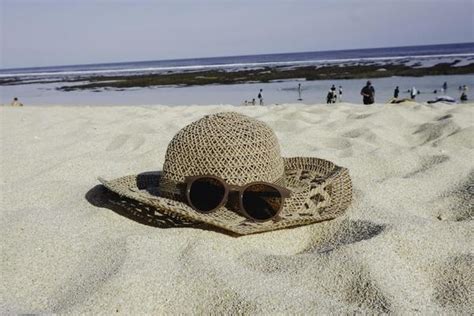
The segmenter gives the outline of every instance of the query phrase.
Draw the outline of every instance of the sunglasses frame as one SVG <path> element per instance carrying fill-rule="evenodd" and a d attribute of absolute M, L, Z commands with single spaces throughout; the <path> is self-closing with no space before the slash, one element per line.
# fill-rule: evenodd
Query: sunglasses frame
<path fill-rule="evenodd" d="M 225 205 L 227 203 L 228 199 L 229 192 L 237 192 L 239 195 L 239 212 L 247 218 L 253 221 L 258 222 L 265 222 L 277 218 L 282 209 L 286 198 L 290 197 L 291 193 L 289 189 L 279 186 L 275 184 L 261 181 L 252 182 L 244 185 L 245 186 L 233 185 L 229 184 L 223 179 L 217 176 L 213 175 L 201 175 L 197 176 L 186 176 L 184 182 L 186 185 L 185 195 L 186 195 L 187 202 L 192 208 L 198 212 L 203 214 L 207 214 L 211 213 Z M 257 219 L 251 216 L 245 209 L 243 203 L 243 195 L 246 190 L 253 185 L 265 185 L 270 187 L 278 191 L 281 197 L 281 201 L 280 206 L 278 210 L 275 215 L 270 218 L 266 219 Z M 197 179 L 210 178 L 215 180 L 219 182 L 224 188 L 224 194 L 221 202 L 214 208 L 208 211 L 203 212 L 195 207 L 191 201 L 190 194 L 193 183 L 194 183 Z"/>

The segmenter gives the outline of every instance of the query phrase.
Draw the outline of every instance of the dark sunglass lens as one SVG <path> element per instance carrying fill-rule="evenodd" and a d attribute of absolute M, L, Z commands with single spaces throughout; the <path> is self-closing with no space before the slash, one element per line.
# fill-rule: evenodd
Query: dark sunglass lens
<path fill-rule="evenodd" d="M 280 193 L 277 189 L 267 185 L 261 184 L 256 184 L 248 187 L 243 193 L 242 200 L 244 208 L 248 215 L 257 220 L 267 220 L 273 218 L 277 214 L 281 207 L 283 201 L 282 197 Z"/>
<path fill-rule="evenodd" d="M 198 211 L 203 212 L 208 212 L 214 210 L 221 203 L 224 198 L 225 192 L 225 188 L 223 184 L 219 181 L 213 178 L 199 178 L 192 183 L 190 190 L 189 197 L 192 204 Z"/>

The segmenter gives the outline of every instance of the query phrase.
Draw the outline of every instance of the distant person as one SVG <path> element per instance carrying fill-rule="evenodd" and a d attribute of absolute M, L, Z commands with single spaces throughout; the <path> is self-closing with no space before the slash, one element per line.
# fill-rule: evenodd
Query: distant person
<path fill-rule="evenodd" d="M 463 85 L 462 87 L 462 91 L 467 92 L 468 90 L 468 89 L 467 85 Z"/>
<path fill-rule="evenodd" d="M 342 86 L 339 86 L 338 92 L 339 94 L 339 102 L 342 102 L 342 97 L 343 93 Z"/>
<path fill-rule="evenodd" d="M 24 105 L 19 101 L 17 97 L 14 97 L 13 101 L 11 102 L 11 106 L 16 106 L 14 107 L 19 106 L 20 106 L 20 107 Z"/>
<path fill-rule="evenodd" d="M 262 94 L 263 90 L 261 88 L 258 94 L 259 104 L 263 106 L 264 105 L 263 102 L 263 98 Z"/>
<path fill-rule="evenodd" d="M 463 91 L 460 97 L 460 100 L 463 101 L 468 101 L 468 99 L 467 95 L 465 91 Z"/>
<path fill-rule="evenodd" d="M 375 90 L 371 83 L 371 81 L 367 81 L 366 86 L 361 89 L 361 94 L 363 97 L 363 103 L 366 105 L 373 104 L 375 101 Z"/>
<path fill-rule="evenodd" d="M 410 89 L 410 96 L 411 100 L 413 100 L 417 97 L 416 96 L 418 93 L 417 89 L 415 87 L 412 87 L 411 91 Z"/>
<path fill-rule="evenodd" d="M 331 103 L 336 103 L 337 101 L 337 93 L 336 89 L 337 90 L 335 85 L 333 84 L 330 89 L 332 91 L 333 95 L 333 102 Z"/>
<path fill-rule="evenodd" d="M 397 87 L 395 88 L 393 97 L 396 99 L 398 99 L 399 95 L 399 86 L 395 86 Z"/>
<path fill-rule="evenodd" d="M 445 83 L 444 81 L 442 88 L 443 86 L 443 90 L 446 91 L 448 86 L 446 81 Z"/>
<path fill-rule="evenodd" d="M 327 102 L 327 104 L 331 104 L 336 103 L 337 97 L 336 87 L 333 84 L 332 87 L 329 89 L 326 100 Z"/>
<path fill-rule="evenodd" d="M 329 90 L 326 97 L 326 103 L 329 104 L 334 103 L 333 100 L 333 92 L 330 90 Z"/>
<path fill-rule="evenodd" d="M 256 101 L 255 98 L 253 98 L 251 103 L 252 105 L 256 105 Z"/>
<path fill-rule="evenodd" d="M 460 91 L 464 90 L 463 89 L 463 86 L 459 86 L 458 89 Z"/>
<path fill-rule="evenodd" d="M 301 83 L 298 83 L 298 94 L 299 98 L 298 96 L 298 101 L 302 101 L 301 93 L 302 91 Z"/>

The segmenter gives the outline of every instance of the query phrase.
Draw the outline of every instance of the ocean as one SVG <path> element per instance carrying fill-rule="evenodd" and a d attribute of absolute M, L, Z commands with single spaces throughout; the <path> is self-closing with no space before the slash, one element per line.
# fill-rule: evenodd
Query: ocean
<path fill-rule="evenodd" d="M 474 43 L 455 44 L 346 50 L 239 56 L 166 60 L 111 63 L 4 69 L 0 69 L 0 79 L 17 78 L 28 84 L 12 85 L 0 85 L 0 104 L 7 104 L 13 96 L 17 96 L 26 104 L 92 104 L 207 104 L 211 103 L 236 105 L 253 98 L 257 88 L 264 87 L 267 92 L 267 103 L 282 103 L 292 101 L 297 79 L 283 82 L 244 84 L 225 86 L 175 87 L 162 87 L 136 88 L 119 91 L 105 89 L 100 92 L 87 91 L 67 92 L 55 90 L 62 84 L 34 83 L 40 81 L 98 75 L 139 74 L 217 69 L 231 71 L 243 69 L 253 69 L 268 66 L 301 66 L 315 64 L 339 63 L 343 64 L 364 62 L 383 63 L 384 61 L 421 62 L 429 65 L 437 62 L 461 60 L 460 64 L 474 63 Z M 358 93 L 362 80 L 338 80 L 334 81 L 303 82 L 303 92 L 308 98 L 303 98 L 305 103 L 324 103 L 328 85 L 334 84 L 346 87 L 347 95 L 346 102 L 360 102 Z M 415 84 L 425 87 L 426 94 L 439 87 L 438 81 L 452 81 L 452 86 L 465 85 L 472 86 L 474 83 L 471 76 L 439 76 L 432 78 L 388 78 L 376 79 L 371 81 L 389 82 L 387 89 L 392 90 L 392 83 L 409 88 Z M 381 91 L 384 99 L 391 95 L 385 89 Z M 426 96 L 427 100 L 432 96 Z"/>

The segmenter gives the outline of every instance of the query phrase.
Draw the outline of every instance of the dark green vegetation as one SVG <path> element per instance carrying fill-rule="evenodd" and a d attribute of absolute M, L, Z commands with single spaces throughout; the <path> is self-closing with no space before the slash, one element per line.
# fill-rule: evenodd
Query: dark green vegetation
<path fill-rule="evenodd" d="M 68 91 L 82 89 L 115 88 L 119 89 L 135 87 L 141 87 L 171 85 L 182 85 L 186 86 L 197 85 L 220 84 L 233 84 L 251 82 L 267 82 L 275 80 L 280 80 L 298 78 L 303 78 L 309 80 L 357 79 L 386 77 L 395 76 L 417 76 L 463 74 L 474 74 L 474 63 L 464 66 L 454 67 L 449 63 L 445 63 L 425 68 L 415 68 L 403 65 L 397 65 L 389 64 L 382 67 L 378 65 L 369 65 L 347 66 L 342 67 L 336 66 L 326 66 L 318 68 L 314 66 L 294 68 L 288 68 L 280 67 L 230 72 L 219 70 L 215 70 L 196 72 L 126 76 L 109 76 L 85 78 L 89 83 L 84 84 L 60 87 L 61 90 Z"/>
<path fill-rule="evenodd" d="M 176 85 L 184 86 L 218 84 L 234 84 L 252 82 L 268 82 L 288 79 L 303 78 L 308 80 L 364 79 L 397 76 L 412 76 L 416 77 L 432 75 L 474 74 L 474 62 L 468 65 L 456 67 L 453 65 L 460 61 L 457 60 L 451 63 L 442 63 L 429 67 L 417 68 L 401 64 L 390 64 L 378 65 L 374 64 L 356 65 L 326 65 L 321 67 L 311 66 L 293 68 L 289 67 L 269 67 L 257 69 L 236 71 L 213 70 L 194 72 L 171 73 L 135 75 L 101 76 L 63 78 L 62 82 L 82 82 L 87 81 L 87 83 L 80 83 L 76 85 L 62 86 L 57 89 L 64 91 L 83 90 L 97 90 L 103 88 L 121 89 L 137 87 Z M 9 78 L 10 82 L 0 82 L 0 84 L 20 84 Z"/>

